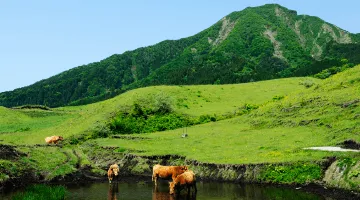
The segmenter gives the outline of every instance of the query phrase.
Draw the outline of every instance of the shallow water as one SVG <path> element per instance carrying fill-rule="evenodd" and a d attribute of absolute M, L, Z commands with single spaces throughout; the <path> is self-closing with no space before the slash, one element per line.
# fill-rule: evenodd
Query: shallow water
<path fill-rule="evenodd" d="M 167 182 L 162 182 L 158 184 L 157 188 L 154 187 L 152 183 L 139 182 L 141 183 L 131 182 L 128 183 L 124 182 L 114 183 L 110 184 L 106 182 L 102 183 L 96 183 L 67 186 L 70 193 L 67 199 L 76 200 L 84 199 L 89 200 L 109 199 L 114 200 L 164 200 L 187 199 L 191 200 L 195 199 L 200 200 L 266 200 L 270 199 L 285 200 L 314 200 L 325 199 L 325 197 L 299 190 L 288 188 L 284 188 L 272 186 L 262 186 L 254 184 L 242 184 L 244 185 L 227 183 L 203 182 L 198 182 L 197 185 L 198 192 L 196 194 L 192 193 L 188 196 L 186 190 L 183 190 L 179 196 L 175 197 L 169 194 L 169 190 Z M 331 198 L 326 198 L 330 200 Z"/>
<path fill-rule="evenodd" d="M 216 182 L 197 182 L 197 193 L 192 193 L 188 195 L 186 190 L 183 190 L 179 196 L 174 196 L 169 194 L 168 182 L 163 180 L 158 182 L 158 186 L 155 188 L 154 184 L 150 182 L 131 180 L 124 180 L 124 179 L 119 182 L 115 182 L 111 184 L 107 182 L 95 182 L 71 184 L 65 185 L 69 193 L 68 194 L 66 199 L 73 200 L 150 200 L 148 199 L 157 200 L 223 200 L 320 200 L 351 199 L 357 199 L 349 196 L 338 195 L 334 196 L 334 194 L 329 192 L 328 194 L 323 192 L 318 194 L 312 193 L 307 190 L 276 186 L 269 185 L 249 184 L 222 183 Z M 8 200 L 17 192 L 14 191 L 6 194 L 0 193 L 1 200 Z"/>

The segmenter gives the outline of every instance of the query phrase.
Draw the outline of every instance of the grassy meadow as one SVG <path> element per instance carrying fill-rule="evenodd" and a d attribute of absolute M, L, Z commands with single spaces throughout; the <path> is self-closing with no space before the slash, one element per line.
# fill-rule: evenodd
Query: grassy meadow
<path fill-rule="evenodd" d="M 226 164 L 269 163 L 277 163 L 305 161 L 318 161 L 330 156 L 359 158 L 358 153 L 324 152 L 320 151 L 302 150 L 306 147 L 316 146 L 337 145 L 347 139 L 360 141 L 360 109 L 359 105 L 360 81 L 360 65 L 324 80 L 320 80 L 312 78 L 290 78 L 240 84 L 217 85 L 179 86 L 159 86 L 142 88 L 130 91 L 111 99 L 102 102 L 81 106 L 73 106 L 54 108 L 50 110 L 30 109 L 13 109 L 0 107 L 0 143 L 15 145 L 19 151 L 27 154 L 16 162 L 0 159 L 0 175 L 1 181 L 8 179 L 7 166 L 15 169 L 24 166 L 35 170 L 36 176 L 42 177 L 47 180 L 75 172 L 79 167 L 92 166 L 94 170 L 103 171 L 92 164 L 86 153 L 95 143 L 94 154 L 97 147 L 113 147 L 115 152 L 133 153 L 139 155 L 179 155 L 202 162 Z M 153 100 L 155 94 L 163 94 L 170 98 L 174 113 L 178 113 L 196 118 L 207 115 L 216 116 L 214 121 L 172 130 L 137 134 L 124 134 L 116 132 L 97 139 L 88 138 L 76 145 L 71 145 L 69 141 L 71 137 L 87 133 L 91 133 L 108 126 L 113 118 L 126 108 L 133 107 L 139 99 Z M 62 135 L 65 139 L 63 148 L 45 145 L 44 138 L 53 135 Z M 247 104 L 256 105 L 256 108 L 238 115 L 233 115 Z M 180 136 L 185 132 L 189 135 L 184 138 Z M 115 134 L 122 137 L 111 137 Z M 13 175 L 18 176 L 14 170 Z"/>
<path fill-rule="evenodd" d="M 113 116 L 124 107 L 129 106 L 136 100 L 140 98 L 146 98 L 157 93 L 163 93 L 171 97 L 173 101 L 175 112 L 182 113 L 197 117 L 205 114 L 214 115 L 220 115 L 232 112 L 248 103 L 257 105 L 261 105 L 271 101 L 274 96 L 285 96 L 291 92 L 306 89 L 302 83 L 318 83 L 319 79 L 307 78 L 289 78 L 241 84 L 185 86 L 159 86 L 143 88 L 130 91 L 111 99 L 102 102 L 81 106 L 74 106 L 55 108 L 49 111 L 43 110 L 29 109 L 17 110 L 0 107 L 0 140 L 8 144 L 44 144 L 44 138 L 53 135 L 61 135 L 65 138 L 74 135 L 90 132 L 100 126 L 104 126 L 109 120 Z"/>
<path fill-rule="evenodd" d="M 360 66 L 336 75 L 322 82 L 317 82 L 307 89 L 299 89 L 281 99 L 265 103 L 257 109 L 248 114 L 231 119 L 190 127 L 186 130 L 190 137 L 180 138 L 185 129 L 182 129 L 139 135 L 140 139 L 114 139 L 110 138 L 96 139 L 100 145 L 119 147 L 127 149 L 131 152 L 142 155 L 152 155 L 175 154 L 186 156 L 187 158 L 205 162 L 222 163 L 253 163 L 276 162 L 288 162 L 308 160 L 318 160 L 328 156 L 357 156 L 357 153 L 338 153 L 303 150 L 304 147 L 317 146 L 337 145 L 347 139 L 360 140 L 360 108 L 358 107 L 360 90 Z"/>

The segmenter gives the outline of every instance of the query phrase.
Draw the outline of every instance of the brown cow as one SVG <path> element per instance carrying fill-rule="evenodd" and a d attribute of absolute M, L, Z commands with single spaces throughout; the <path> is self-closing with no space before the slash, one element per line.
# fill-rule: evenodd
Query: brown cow
<path fill-rule="evenodd" d="M 46 137 L 45 139 L 46 143 L 51 144 L 52 143 L 56 144 L 60 141 L 64 140 L 62 136 L 49 136 L 51 137 Z"/>
<path fill-rule="evenodd" d="M 177 176 L 183 173 L 188 170 L 187 166 L 163 166 L 158 164 L 153 166 L 153 170 L 152 181 L 155 181 L 155 187 L 157 184 L 157 180 L 159 177 L 165 179 L 173 178 L 171 179 L 174 180 L 175 180 L 176 176 Z"/>
<path fill-rule="evenodd" d="M 109 183 L 112 183 L 110 182 L 114 179 L 113 178 L 118 176 L 119 172 L 119 166 L 116 164 L 112 164 L 114 165 L 111 165 L 109 169 L 107 174 L 108 174 Z"/>
<path fill-rule="evenodd" d="M 177 193 L 181 193 L 179 192 L 185 187 L 187 187 L 188 191 L 187 191 L 189 195 L 190 191 L 190 187 L 194 187 L 195 191 L 196 194 L 197 190 L 196 185 L 196 180 L 195 175 L 193 171 L 189 170 L 178 176 L 177 176 L 173 182 L 169 182 L 170 194 L 174 194 L 175 190 L 176 190 Z"/>

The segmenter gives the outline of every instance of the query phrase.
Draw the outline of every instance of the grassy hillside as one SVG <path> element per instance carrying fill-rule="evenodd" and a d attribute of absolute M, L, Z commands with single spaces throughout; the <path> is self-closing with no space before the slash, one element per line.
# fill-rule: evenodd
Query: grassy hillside
<path fill-rule="evenodd" d="M 0 105 L 8 107 L 29 104 L 39 104 L 54 107 L 69 105 L 81 105 L 100 101 L 117 95 L 131 89 L 154 85 L 179 85 L 240 83 L 288 77 L 313 75 L 333 66 L 339 66 L 341 59 L 345 58 L 351 63 L 356 64 L 360 62 L 359 37 L 324 21 L 317 17 L 302 15 L 276 4 L 268 4 L 264 6 L 249 8 L 229 14 L 210 27 L 193 36 L 173 41 L 167 40 L 151 46 L 141 48 L 118 55 L 113 55 L 101 61 L 77 67 L 31 85 L 11 91 L 0 93 Z"/>
<path fill-rule="evenodd" d="M 193 117 L 200 117 L 204 115 L 213 115 L 220 116 L 235 112 L 247 104 L 259 105 L 259 108 L 241 116 L 234 115 L 229 119 L 188 127 L 187 132 L 189 136 L 185 138 L 180 137 L 185 132 L 183 128 L 161 132 L 125 135 L 119 138 L 108 137 L 89 141 L 95 141 L 101 146 L 109 146 L 117 148 L 121 151 L 143 155 L 154 155 L 175 154 L 204 162 L 225 163 L 243 163 L 288 162 L 311 160 L 318 160 L 327 156 L 358 155 L 354 153 L 338 153 L 303 150 L 303 147 L 332 145 L 336 145 L 348 139 L 360 141 L 359 118 L 360 114 L 358 93 L 360 81 L 360 66 L 356 66 L 322 81 L 317 79 L 309 78 L 291 78 L 241 84 L 227 85 L 175 86 L 157 86 L 138 89 L 130 91 L 111 99 L 101 102 L 84 106 L 62 107 L 50 111 L 38 110 L 14 110 L 1 107 L 0 133 L 0 139 L 3 143 L 18 144 L 43 144 L 44 137 L 51 135 L 63 135 L 65 139 L 85 133 L 95 132 L 99 129 L 106 127 L 113 117 L 125 107 L 131 106 L 140 99 L 152 99 L 154 94 L 165 94 L 173 99 L 174 112 L 189 115 Z"/>
<path fill-rule="evenodd" d="M 146 134 L 137 139 L 133 137 L 117 139 L 106 138 L 96 140 L 101 145 L 112 146 L 121 148 L 140 155 L 153 155 L 176 154 L 204 162 L 225 163 L 252 163 L 275 162 L 290 162 L 304 160 L 317 160 L 328 156 L 341 155 L 344 153 L 317 152 L 301 149 L 305 147 L 315 146 L 336 145 L 348 139 L 360 141 L 360 109 L 359 105 L 360 65 L 352 69 L 347 70 L 305 90 L 300 90 L 278 101 L 270 102 L 249 114 L 227 120 L 191 127 L 187 131 L 190 137 L 184 138 L 180 137 L 184 130 L 180 129 L 176 130 Z M 347 153 L 355 156 L 359 153 Z"/>
<path fill-rule="evenodd" d="M 260 179 L 282 183 L 301 183 L 319 181 L 325 176 L 318 161 L 328 157 L 336 156 L 337 160 L 332 166 L 333 171 L 344 170 L 341 181 L 351 186 L 341 187 L 358 189 L 359 153 L 327 152 L 304 150 L 303 147 L 337 145 L 345 140 L 360 141 L 360 111 L 359 107 L 360 65 L 323 80 L 308 78 L 290 78 L 242 84 L 224 85 L 180 86 L 158 86 L 136 89 L 102 102 L 81 106 L 65 107 L 48 110 L 32 109 L 11 109 L 0 107 L 0 183 L 20 177 L 34 178 L 38 180 L 60 180 L 71 174 L 82 170 L 84 174 L 94 173 L 105 176 L 105 168 L 111 163 L 120 161 L 128 153 L 140 155 L 178 155 L 201 162 L 224 164 L 270 163 L 282 163 L 278 165 L 268 164 L 263 165 Z M 215 121 L 167 131 L 137 134 L 123 134 L 114 131 L 115 137 L 100 134 L 103 138 L 90 138 L 91 134 L 108 129 L 111 124 L 113 117 L 117 117 L 124 109 L 135 108 L 139 100 L 149 99 L 146 105 L 151 107 L 154 96 L 160 94 L 171 97 L 175 113 L 198 118 L 208 115 L 215 117 Z M 51 135 L 61 135 L 65 137 L 64 146 L 45 145 L 44 137 Z M 81 145 L 68 144 L 74 137 L 86 134 Z M 249 104 L 259 107 L 238 115 L 234 114 Z M 149 170 L 149 165 L 140 161 L 134 170 L 143 169 Z M 331 176 L 337 176 L 335 172 L 326 176 L 336 188 L 338 182 Z M 200 165 L 195 169 L 204 172 Z M 180 137 L 186 131 L 188 137 Z M 7 146 L 3 144 L 13 144 L 17 147 Z M 282 166 L 287 161 L 290 165 Z M 300 177 L 302 181 L 294 180 Z M 150 120 L 152 116 L 145 120 Z"/>
<path fill-rule="evenodd" d="M 320 80 L 312 78 L 289 78 L 287 79 L 282 79 L 242 84 L 226 85 L 173 86 L 157 86 L 138 89 L 130 91 L 111 99 L 102 102 L 81 106 L 75 106 L 56 108 L 49 111 L 34 109 L 9 109 L 4 107 L 0 107 L 0 140 L 4 140 L 5 143 L 16 144 L 43 144 L 45 136 L 54 135 L 61 135 L 67 138 L 70 136 L 97 131 L 105 126 L 113 116 L 123 108 L 132 105 L 136 100 L 149 98 L 155 94 L 162 93 L 170 97 L 173 101 L 175 112 L 189 115 L 193 117 L 199 117 L 202 115 L 216 115 L 221 116 L 235 111 L 247 104 L 261 105 L 267 102 L 271 101 L 275 98 L 285 96 L 293 91 L 306 90 L 305 84 L 318 84 Z"/>

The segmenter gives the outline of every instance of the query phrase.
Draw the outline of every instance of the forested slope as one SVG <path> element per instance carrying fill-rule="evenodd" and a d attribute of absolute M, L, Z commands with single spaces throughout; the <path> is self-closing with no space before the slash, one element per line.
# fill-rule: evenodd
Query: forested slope
<path fill-rule="evenodd" d="M 167 40 L 151 46 L 141 48 L 121 54 L 115 54 L 101 61 L 77 67 L 36 83 L 32 85 L 7 92 L 0 93 L 0 105 L 9 107 L 27 104 L 40 104 L 55 107 L 66 105 L 75 105 L 91 103 L 112 97 L 127 90 L 152 85 L 179 85 L 239 83 L 295 76 L 306 76 L 316 74 L 327 68 L 343 65 L 344 58 L 348 67 L 360 62 L 360 39 L 359 34 L 352 34 L 324 21 L 317 17 L 302 15 L 276 4 L 268 4 L 260 7 L 247 8 L 241 11 L 231 13 L 223 18 L 207 29 L 193 36 L 173 41 Z"/>

